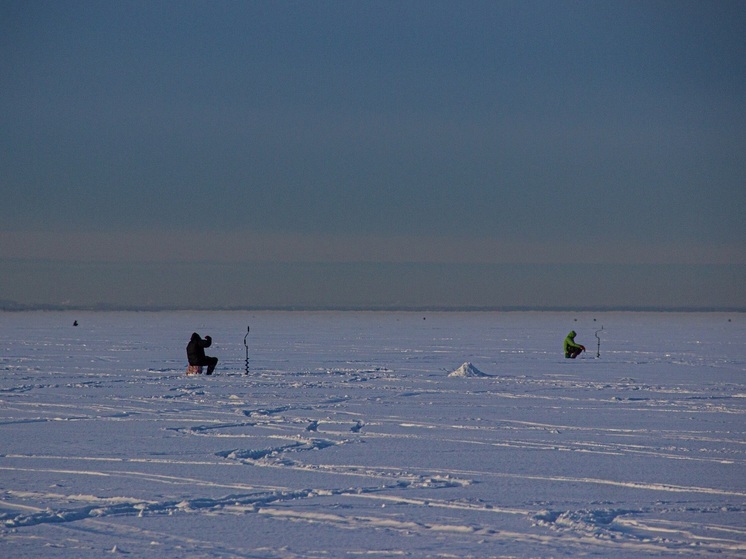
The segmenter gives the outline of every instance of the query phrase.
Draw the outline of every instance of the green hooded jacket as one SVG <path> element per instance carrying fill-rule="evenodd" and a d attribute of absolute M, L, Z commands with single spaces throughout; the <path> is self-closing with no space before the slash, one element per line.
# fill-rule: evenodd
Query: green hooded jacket
<path fill-rule="evenodd" d="M 574 340 L 576 333 L 573 329 L 567 336 L 564 341 L 564 352 L 567 357 L 570 349 L 580 349 L 583 347 L 575 342 Z"/>

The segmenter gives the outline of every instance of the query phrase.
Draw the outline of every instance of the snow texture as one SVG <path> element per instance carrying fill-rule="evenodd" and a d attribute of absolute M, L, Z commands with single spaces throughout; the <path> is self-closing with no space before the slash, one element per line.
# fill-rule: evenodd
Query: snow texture
<path fill-rule="evenodd" d="M 172 312 L 155 313 L 0 312 L 0 557 L 84 559 L 114 555 L 148 558 L 544 557 L 745 557 L 746 551 L 746 318 L 743 314 L 527 313 L 427 313 L 324 313 Z M 221 358 L 214 376 L 186 376 L 185 346 L 193 331 L 214 337 L 207 354 Z M 589 351 L 575 360 L 563 359 L 562 340 L 572 328 Z M 244 375 L 247 324 L 251 374 Z M 602 324 L 600 358 L 596 358 L 595 332 Z"/>

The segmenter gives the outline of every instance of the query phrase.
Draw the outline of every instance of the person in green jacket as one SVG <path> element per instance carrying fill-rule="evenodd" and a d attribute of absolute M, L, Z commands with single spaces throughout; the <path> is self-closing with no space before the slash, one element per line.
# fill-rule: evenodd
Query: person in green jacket
<path fill-rule="evenodd" d="M 573 329 L 567 336 L 564 341 L 564 346 L 565 358 L 570 358 L 574 359 L 581 353 L 587 349 L 584 346 L 576 343 L 575 340 L 576 333 Z"/>

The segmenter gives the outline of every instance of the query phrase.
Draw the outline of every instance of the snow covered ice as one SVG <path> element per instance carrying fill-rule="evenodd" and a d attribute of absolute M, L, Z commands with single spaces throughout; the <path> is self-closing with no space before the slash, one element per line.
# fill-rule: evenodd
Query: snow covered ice
<path fill-rule="evenodd" d="M 338 313 L 204 312 L 120 313 L 27 312 L 0 314 L 0 557 L 98 558 L 104 556 L 222 558 L 461 557 L 742 557 L 746 555 L 746 315 L 735 313 Z M 193 331 L 214 337 L 207 353 L 221 358 L 215 376 L 186 376 L 185 346 Z M 571 329 L 589 350 L 576 360 L 563 359 L 562 340 Z M 244 375 L 246 325 L 250 325 L 250 375 Z M 469 364 L 481 374 L 450 375 Z M 593 333 L 603 326 L 599 359 Z"/>

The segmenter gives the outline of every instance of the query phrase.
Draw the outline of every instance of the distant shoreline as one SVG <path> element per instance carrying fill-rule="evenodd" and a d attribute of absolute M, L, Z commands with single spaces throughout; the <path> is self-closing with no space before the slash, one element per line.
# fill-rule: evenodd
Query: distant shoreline
<path fill-rule="evenodd" d="M 197 312 L 584 312 L 645 312 L 668 313 L 746 313 L 745 307 L 658 307 L 636 306 L 579 306 L 575 307 L 561 306 L 475 306 L 471 307 L 443 306 L 410 307 L 406 306 L 309 306 L 298 305 L 278 306 L 233 306 L 211 307 L 147 306 L 125 306 L 100 304 L 96 305 L 27 305 L 8 301 L 0 303 L 0 312 L 20 312 L 43 311 L 57 312 L 64 311 L 91 312 L 182 312 L 186 311 Z"/>

